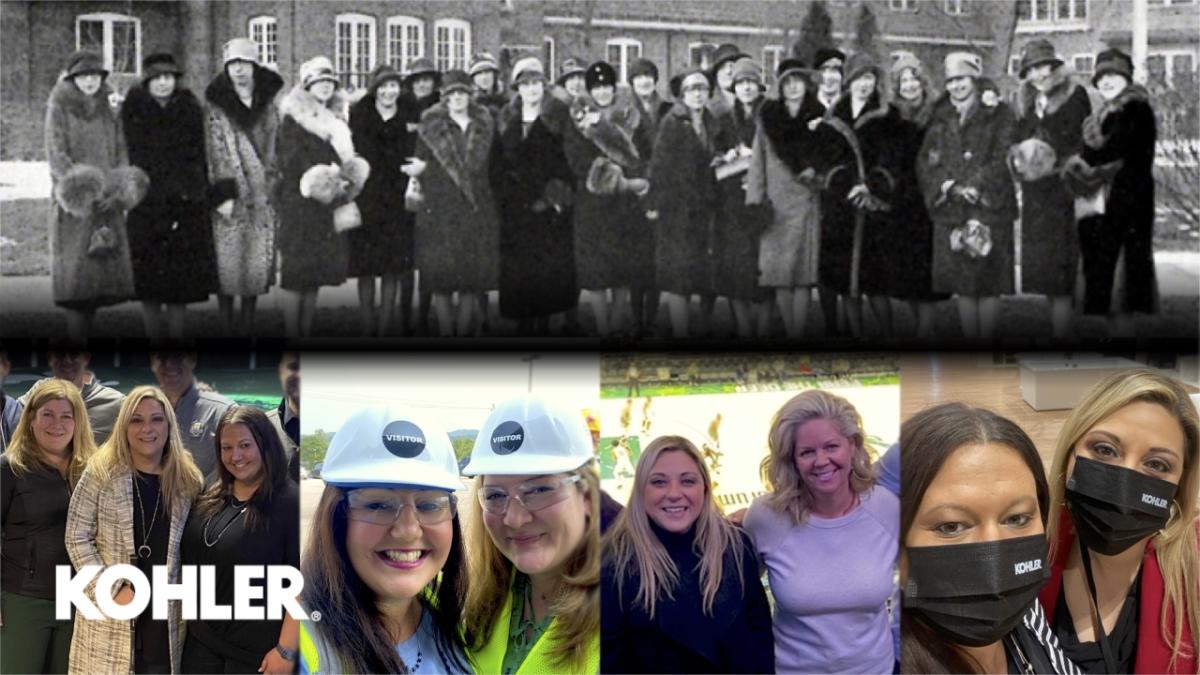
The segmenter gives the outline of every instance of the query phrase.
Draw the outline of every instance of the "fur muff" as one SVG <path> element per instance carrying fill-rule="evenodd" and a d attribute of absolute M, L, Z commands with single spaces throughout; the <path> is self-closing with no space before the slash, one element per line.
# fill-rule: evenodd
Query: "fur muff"
<path fill-rule="evenodd" d="M 615 194 L 618 190 L 622 176 L 621 167 L 611 160 L 604 157 L 597 157 L 592 164 L 586 179 L 586 187 L 589 192 L 600 195 Z"/>
<path fill-rule="evenodd" d="M 112 169 L 106 176 L 106 195 L 110 195 L 114 204 L 127 211 L 136 207 L 145 197 L 150 187 L 150 178 L 143 170 L 135 166 L 125 166 Z"/>
<path fill-rule="evenodd" d="M 301 177 L 300 186 L 300 194 L 306 198 L 313 199 L 326 205 L 331 204 L 345 193 L 344 181 L 339 167 L 332 164 L 319 164 L 309 168 Z"/>
<path fill-rule="evenodd" d="M 1010 168 L 1023 182 L 1033 182 L 1053 174 L 1057 159 L 1056 153 L 1053 147 L 1041 139 L 1031 138 L 1025 140 L 1011 148 L 1008 154 L 1008 160 Z"/>
<path fill-rule="evenodd" d="M 344 198 L 348 200 L 355 199 L 362 191 L 370 175 L 370 165 L 366 160 L 358 156 L 343 160 L 340 169 L 341 176 L 348 184 Z"/>
<path fill-rule="evenodd" d="M 56 185 L 55 196 L 58 203 L 65 211 L 77 217 L 87 217 L 92 214 L 95 203 L 100 199 L 104 192 L 106 182 L 104 172 L 95 166 L 80 164 L 71 168 Z"/>

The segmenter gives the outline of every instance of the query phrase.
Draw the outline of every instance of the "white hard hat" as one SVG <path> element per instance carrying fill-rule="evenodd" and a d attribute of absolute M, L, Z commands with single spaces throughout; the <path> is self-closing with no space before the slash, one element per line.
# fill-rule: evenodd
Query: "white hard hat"
<path fill-rule="evenodd" d="M 400 407 L 379 407 L 362 410 L 350 417 L 336 433 L 328 449 L 320 477 L 328 484 L 343 487 L 396 487 L 407 486 L 455 491 L 462 488 L 454 451 L 448 435 L 440 426 L 418 412 Z"/>
<path fill-rule="evenodd" d="M 488 417 L 478 435 L 468 463 L 462 473 L 469 476 L 486 475 L 551 474 L 572 471 L 592 460 L 594 454 L 592 441 L 583 413 L 558 406 L 533 396 L 525 396 L 499 403 Z"/>

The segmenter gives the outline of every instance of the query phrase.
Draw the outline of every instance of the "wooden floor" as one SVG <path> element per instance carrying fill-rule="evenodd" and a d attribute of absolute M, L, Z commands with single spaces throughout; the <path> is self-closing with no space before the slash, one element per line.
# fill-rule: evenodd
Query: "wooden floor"
<path fill-rule="evenodd" d="M 1048 470 L 1059 431 L 1071 411 L 1063 410 L 1039 412 L 1030 407 L 1021 397 L 1019 368 L 1014 365 L 996 365 L 990 352 L 975 353 L 905 354 L 900 359 L 901 389 L 901 419 L 905 420 L 926 407 L 947 402 L 961 402 L 971 406 L 988 409 L 1017 423 L 1033 440 Z"/>

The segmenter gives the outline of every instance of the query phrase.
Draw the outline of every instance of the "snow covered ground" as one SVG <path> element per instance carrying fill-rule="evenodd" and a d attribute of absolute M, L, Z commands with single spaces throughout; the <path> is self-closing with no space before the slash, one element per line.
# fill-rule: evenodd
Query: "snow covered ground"
<path fill-rule="evenodd" d="M 0 201 L 6 201 L 24 199 L 48 199 L 51 194 L 51 181 L 49 168 L 47 162 L 10 162 L 0 162 Z"/>

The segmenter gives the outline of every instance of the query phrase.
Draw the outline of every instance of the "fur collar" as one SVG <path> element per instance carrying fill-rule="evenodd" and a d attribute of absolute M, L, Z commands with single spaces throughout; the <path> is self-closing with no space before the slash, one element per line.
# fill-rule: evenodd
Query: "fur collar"
<path fill-rule="evenodd" d="M 291 118 L 306 131 L 331 145 L 343 162 L 355 156 L 355 151 L 350 130 L 345 120 L 346 111 L 344 99 L 337 90 L 331 99 L 323 105 L 309 92 L 302 85 L 297 84 L 280 102 L 280 113 L 283 118 Z"/>
<path fill-rule="evenodd" d="M 140 119 L 151 119 L 160 114 L 164 114 L 172 116 L 200 113 L 200 103 L 190 90 L 177 87 L 166 106 L 160 106 L 156 99 L 142 86 L 138 85 L 130 88 L 123 104 L 122 111 L 124 115 Z"/>
<path fill-rule="evenodd" d="M 256 66 L 254 73 L 254 87 L 252 103 L 250 109 L 243 105 L 232 83 L 224 69 L 210 82 L 205 92 L 205 98 L 209 104 L 221 110 L 236 126 L 245 131 L 254 126 L 270 109 L 275 97 L 284 85 L 283 79 L 275 72 L 267 68 Z"/>
<path fill-rule="evenodd" d="M 543 97 L 540 103 L 539 119 L 552 133 L 561 138 L 571 123 L 569 110 L 567 105 L 547 92 Z M 514 96 L 500 110 L 498 119 L 500 134 L 504 135 L 514 123 L 520 124 L 523 104 L 519 96 Z"/>
<path fill-rule="evenodd" d="M 466 132 L 466 156 L 460 156 L 453 138 L 451 126 L 456 125 L 443 102 L 430 108 L 422 115 L 418 136 L 426 143 L 434 157 L 473 206 L 478 204 L 470 176 L 470 169 L 486 166 L 496 130 L 494 119 L 488 109 L 472 102 L 467 109 L 470 122 Z"/>
<path fill-rule="evenodd" d="M 811 92 L 807 92 L 796 117 L 792 117 L 788 112 L 786 104 L 782 100 L 770 99 L 762 104 L 759 115 L 762 122 L 764 133 L 771 142 L 771 148 L 780 159 L 793 173 L 798 174 L 811 162 L 811 158 L 805 157 L 811 153 L 805 140 L 810 133 L 807 123 L 812 119 L 821 118 L 825 111 L 823 107 Z"/>
<path fill-rule="evenodd" d="M 865 104 L 858 118 L 852 118 L 852 110 L 851 95 L 849 91 L 842 94 L 835 105 L 824 113 L 826 118 L 838 117 L 857 130 L 874 120 L 887 117 L 891 111 L 891 107 L 882 99 L 877 88 Z"/>
<path fill-rule="evenodd" d="M 893 103 L 904 120 L 912 122 L 923 128 L 928 125 L 933 113 L 934 109 L 938 102 L 938 98 L 930 94 L 930 89 L 927 87 L 923 89 L 923 94 L 920 102 L 915 104 L 902 98 L 897 94 L 894 99 Z"/>
<path fill-rule="evenodd" d="M 602 108 L 594 103 L 589 94 L 588 98 L 592 100 L 594 105 L 601 113 L 603 117 L 618 127 L 631 137 L 640 123 L 640 110 L 633 100 L 635 96 L 630 88 L 623 86 L 619 86 L 615 89 L 613 102 L 607 108 Z"/>
<path fill-rule="evenodd" d="M 62 79 L 53 87 L 49 101 L 51 106 L 64 110 L 74 117 L 85 119 L 91 119 L 98 115 L 114 117 L 114 112 L 109 103 L 109 98 L 113 92 L 107 81 L 103 82 L 97 92 L 90 96 L 85 96 L 70 79 Z"/>
<path fill-rule="evenodd" d="M 1045 115 L 1051 115 L 1070 99 L 1076 89 L 1082 89 L 1080 85 L 1070 76 L 1066 68 L 1061 66 L 1051 72 L 1051 88 L 1046 92 L 1048 100 Z M 1030 80 L 1023 80 L 1018 90 L 1017 112 L 1020 117 L 1025 118 L 1035 116 L 1035 106 L 1037 97 L 1039 93 Z"/>
<path fill-rule="evenodd" d="M 1149 92 L 1139 84 L 1129 84 L 1114 100 L 1101 102 L 1083 122 L 1083 135 L 1086 146 L 1096 149 L 1103 147 L 1108 142 L 1108 136 L 1104 131 L 1104 123 L 1110 115 L 1120 113 L 1129 103 L 1140 102 L 1149 105 Z"/>

